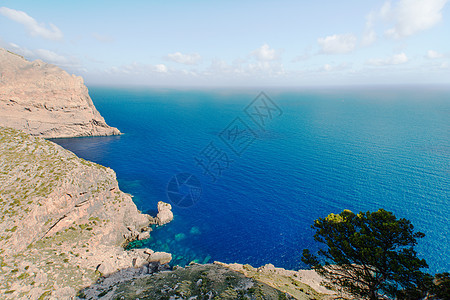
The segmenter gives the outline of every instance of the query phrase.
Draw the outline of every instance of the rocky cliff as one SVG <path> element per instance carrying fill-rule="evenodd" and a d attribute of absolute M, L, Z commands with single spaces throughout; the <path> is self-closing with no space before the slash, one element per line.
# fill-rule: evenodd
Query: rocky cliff
<path fill-rule="evenodd" d="M 124 250 L 123 246 L 129 241 L 148 238 L 150 234 L 149 224 L 165 224 L 173 218 L 170 205 L 162 202 L 158 203 L 158 215 L 154 217 L 140 213 L 129 195 L 120 191 L 114 171 L 110 169 L 82 159 L 52 142 L 10 128 L 0 127 L 0 299 L 11 299 L 203 299 L 329 299 L 328 291 L 319 285 L 320 278 L 312 271 L 288 271 L 268 265 L 257 269 L 247 265 L 217 263 L 170 269 L 166 264 L 171 260 L 171 254 L 144 249 Z"/>
<path fill-rule="evenodd" d="M 69 74 L 55 65 L 48 64 L 38 60 L 30 62 L 20 56 L 0 48 L 0 126 L 11 127 L 34 135 L 49 138 L 116 135 L 121 133 L 118 129 L 108 126 L 93 104 L 82 78 Z"/>
<path fill-rule="evenodd" d="M 55 66 L 39 61 L 29 62 L 17 55 L 0 48 L 0 299 L 75 299 L 77 294 L 80 299 L 213 299 L 327 299 L 330 295 L 318 285 L 317 274 L 282 270 L 269 266 L 256 269 L 246 265 L 215 263 L 170 269 L 166 264 L 171 261 L 171 254 L 147 249 L 124 250 L 124 245 L 131 241 L 150 238 L 151 224 L 164 225 L 173 219 L 170 204 L 158 202 L 158 214 L 154 218 L 139 212 L 129 195 L 120 191 L 113 170 L 82 159 L 44 138 L 121 134 L 118 130 L 107 125 L 94 106 L 80 77 L 72 76 Z"/>
<path fill-rule="evenodd" d="M 0 298 L 21 299 L 68 299 L 74 296 L 77 291 L 93 283 L 102 275 L 113 273 L 122 268 L 137 267 L 153 262 L 168 263 L 171 259 L 170 254 L 147 249 L 123 250 L 124 243 L 131 240 L 149 238 L 149 224 L 159 223 L 159 218 L 143 214 L 138 211 L 130 195 L 120 192 L 114 171 L 110 169 L 82 159 L 52 142 L 9 128 L 0 127 L 0 294 Z M 167 205 L 158 204 L 167 211 Z"/>

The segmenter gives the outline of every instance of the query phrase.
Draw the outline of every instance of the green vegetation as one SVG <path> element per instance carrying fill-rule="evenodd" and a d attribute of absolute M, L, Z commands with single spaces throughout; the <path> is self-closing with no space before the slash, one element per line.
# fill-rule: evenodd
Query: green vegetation
<path fill-rule="evenodd" d="M 278 290 L 268 285 L 221 266 L 215 265 L 202 265 L 194 264 L 184 268 L 178 268 L 172 271 L 155 273 L 151 276 L 146 276 L 130 280 L 119 282 L 99 282 L 83 290 L 79 291 L 77 296 L 82 299 L 86 299 L 86 294 L 91 294 L 101 297 L 107 295 L 113 299 L 234 299 L 293 299 L 293 298 Z"/>
<path fill-rule="evenodd" d="M 418 258 L 414 248 L 417 244 L 417 240 L 424 237 L 423 233 L 414 231 L 414 227 L 408 219 L 398 219 L 390 212 L 381 209 L 377 211 L 355 214 L 347 209 L 338 215 L 332 214 L 325 218 L 318 218 L 311 227 L 316 230 L 314 236 L 315 240 L 325 245 L 324 249 L 319 250 L 318 257 L 312 254 L 307 249 L 303 250 L 303 256 L 302 260 L 327 279 L 330 285 L 336 289 L 355 296 L 359 299 L 368 299 L 373 300 L 390 298 L 391 299 L 449 299 L 448 295 L 442 298 L 438 296 L 448 290 L 448 275 L 438 274 L 434 281 L 432 276 L 421 270 L 428 267 L 426 260 Z"/>
<path fill-rule="evenodd" d="M 15 55 L 25 60 L 26 59 L 22 56 L 9 50 L 5 50 L 9 53 Z"/>

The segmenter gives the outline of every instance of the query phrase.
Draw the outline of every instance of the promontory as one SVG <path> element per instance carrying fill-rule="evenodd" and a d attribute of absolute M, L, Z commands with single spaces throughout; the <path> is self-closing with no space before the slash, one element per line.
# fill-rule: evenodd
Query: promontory
<path fill-rule="evenodd" d="M 215 263 L 202 265 L 192 264 L 183 268 L 169 265 L 171 254 L 144 248 L 125 250 L 130 241 L 149 239 L 153 226 L 166 226 L 174 217 L 171 205 L 161 201 L 157 202 L 158 213 L 155 217 L 139 212 L 130 195 L 120 191 L 115 172 L 111 169 L 83 159 L 46 138 L 110 135 L 120 134 L 118 129 L 108 126 L 95 107 L 81 78 L 69 74 L 57 67 L 38 60 L 31 62 L 16 54 L 0 48 L 0 299 L 230 299 L 329 299 L 331 293 L 319 284 L 321 279 L 314 271 L 288 271 L 268 265 L 256 269 L 248 265 Z"/>
<path fill-rule="evenodd" d="M 38 60 L 31 62 L 16 54 L 0 48 L 0 125 L 14 128 L 33 135 L 48 138 L 118 135 L 121 131 L 108 125 L 95 107 L 90 97 L 81 77 L 69 74 L 57 66 Z"/>

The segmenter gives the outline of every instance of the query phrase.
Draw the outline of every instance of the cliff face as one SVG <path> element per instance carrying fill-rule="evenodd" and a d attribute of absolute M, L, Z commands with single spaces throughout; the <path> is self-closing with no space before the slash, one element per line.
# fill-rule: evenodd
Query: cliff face
<path fill-rule="evenodd" d="M 100 275 L 111 273 L 123 268 L 138 267 L 152 261 L 167 262 L 171 259 L 170 254 L 155 252 L 149 249 L 138 249 L 124 252 L 122 245 L 128 240 L 148 238 L 150 229 L 146 226 L 157 222 L 157 218 L 142 214 L 138 211 L 130 196 L 119 190 L 115 174 L 113 170 L 79 158 L 69 151 L 49 141 L 9 128 L 0 127 L 0 292 L 1 298 L 22 299 L 36 299 L 43 295 L 61 299 L 66 299 L 75 295 L 76 291 L 93 283 Z"/>
<path fill-rule="evenodd" d="M 22 57 L 0 48 L 0 126 L 11 127 L 33 135 L 48 138 L 117 135 L 121 133 L 118 129 L 108 126 L 103 118 L 95 108 L 81 77 L 69 74 L 56 66 L 37 60 L 33 62 L 29 62 Z"/>

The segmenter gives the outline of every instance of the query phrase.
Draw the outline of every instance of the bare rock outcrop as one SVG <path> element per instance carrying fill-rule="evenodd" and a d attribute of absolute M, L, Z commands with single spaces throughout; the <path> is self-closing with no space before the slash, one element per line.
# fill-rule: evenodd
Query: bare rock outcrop
<path fill-rule="evenodd" d="M 183 268 L 178 267 L 171 270 L 164 270 L 164 266 L 158 265 L 164 271 L 160 272 L 151 265 L 138 269 L 126 269 L 98 281 L 93 285 L 80 291 L 76 299 L 173 299 L 220 299 L 224 300 L 247 299 L 294 299 L 288 294 L 259 281 L 253 278 L 248 278 L 240 273 L 216 264 L 192 264 Z M 302 298 L 295 299 L 314 299 L 307 294 Z"/>
<path fill-rule="evenodd" d="M 313 270 L 300 270 L 296 271 L 292 270 L 286 270 L 282 268 L 278 268 L 271 264 L 267 264 L 258 268 L 255 268 L 250 265 L 246 264 L 245 265 L 236 263 L 229 264 L 218 262 L 214 262 L 215 265 L 218 265 L 243 274 L 244 275 L 249 278 L 253 278 L 288 294 L 296 299 L 337 299 L 336 292 L 328 289 L 321 284 L 326 280 Z M 343 300 L 348 298 L 339 298 Z"/>
<path fill-rule="evenodd" d="M 69 74 L 55 65 L 45 63 L 39 60 L 29 62 L 22 57 L 4 49 L 0 48 L 0 126 L 11 127 L 33 135 L 48 138 L 118 135 L 121 131 L 107 125 L 104 119 L 96 109 L 90 97 L 81 77 Z"/>
<path fill-rule="evenodd" d="M 158 212 L 156 218 L 156 223 L 159 225 L 163 225 L 168 223 L 172 221 L 173 219 L 173 215 L 172 210 L 171 212 L 172 207 L 170 204 L 160 201 L 159 201 L 157 206 L 158 210 Z"/>
<path fill-rule="evenodd" d="M 155 252 L 151 254 L 150 255 L 147 260 L 150 262 L 157 262 L 161 264 L 162 265 L 169 263 L 171 261 L 172 257 L 170 253 L 162 252 Z"/>
<path fill-rule="evenodd" d="M 124 251 L 124 244 L 133 240 L 149 236 L 149 224 L 154 222 L 154 218 L 139 212 L 130 195 L 121 192 L 113 170 L 79 158 L 71 152 L 50 141 L 21 132 L 11 128 L 0 127 L 0 295 L 6 295 L 1 299 L 48 299 L 70 299 L 78 290 L 91 284 L 102 275 L 113 273 L 124 268 L 138 268 L 151 262 L 168 263 L 171 258 L 170 254 L 155 252 L 149 249 L 136 249 Z"/>

